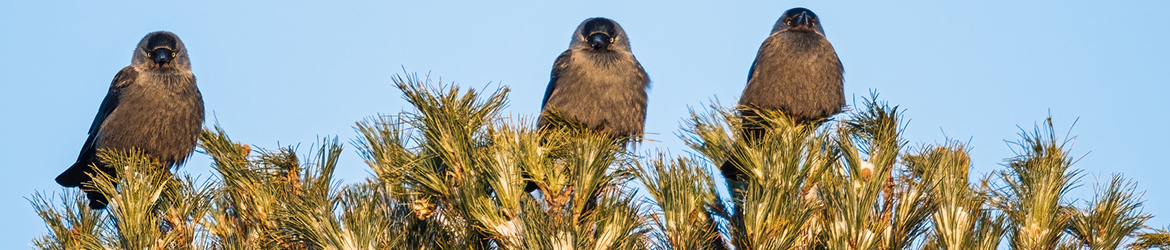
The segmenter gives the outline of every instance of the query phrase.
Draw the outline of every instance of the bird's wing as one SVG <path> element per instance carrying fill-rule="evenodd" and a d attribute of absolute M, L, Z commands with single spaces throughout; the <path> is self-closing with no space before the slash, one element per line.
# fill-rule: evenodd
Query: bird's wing
<path fill-rule="evenodd" d="M 114 78 L 106 96 L 101 104 L 89 130 L 89 135 L 79 156 L 79 161 L 88 156 L 93 154 L 95 150 L 95 141 L 99 134 L 101 126 L 109 115 L 116 109 L 120 101 L 120 94 L 125 87 L 133 83 L 137 76 L 137 72 L 133 68 L 128 66 L 119 71 Z"/>
<path fill-rule="evenodd" d="M 753 62 L 749 69 L 749 73 L 748 75 L 747 82 L 750 83 L 754 75 L 756 66 L 758 62 L 758 56 L 757 59 L 753 61 Z"/>
<path fill-rule="evenodd" d="M 645 71 L 643 67 L 637 59 L 631 53 L 629 58 L 633 59 L 635 66 L 636 66 L 638 75 L 637 74 L 638 79 L 635 80 L 642 82 L 645 82 L 645 89 L 648 89 L 647 90 L 651 88 L 651 82 L 647 72 Z"/>
<path fill-rule="evenodd" d="M 560 74 L 566 69 L 570 59 L 571 55 L 570 50 L 567 50 L 558 56 L 554 63 L 549 83 L 546 90 L 541 106 L 543 110 L 547 104 L 549 99 L 556 88 L 558 79 L 560 78 Z"/>
<path fill-rule="evenodd" d="M 756 70 L 755 69 L 761 58 L 764 50 L 768 45 L 769 41 L 765 39 L 765 41 L 761 46 L 749 70 L 747 81 L 749 84 L 754 76 Z"/>

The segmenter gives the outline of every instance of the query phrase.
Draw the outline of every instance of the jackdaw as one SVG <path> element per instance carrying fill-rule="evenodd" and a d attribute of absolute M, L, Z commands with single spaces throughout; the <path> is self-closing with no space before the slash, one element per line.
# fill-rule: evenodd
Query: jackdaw
<path fill-rule="evenodd" d="M 620 138 L 638 139 L 642 137 L 647 105 L 647 90 L 650 81 L 647 74 L 632 53 L 627 35 L 618 23 L 610 19 L 598 17 L 584 20 L 573 34 L 570 47 L 558 56 L 554 63 L 549 83 L 542 103 L 542 113 L 537 125 L 542 128 L 549 124 L 548 116 L 554 109 L 567 116 L 575 119 L 590 129 L 601 131 Z"/>
<path fill-rule="evenodd" d="M 768 110 L 781 110 L 798 122 L 803 122 L 824 119 L 841 112 L 845 104 L 843 89 L 843 67 L 831 44 L 826 38 L 818 17 L 810 10 L 803 8 L 794 8 L 787 11 L 775 24 L 771 35 L 763 42 L 749 71 L 748 82 L 738 104 L 754 108 Z"/>
<path fill-rule="evenodd" d="M 56 182 L 65 187 L 77 187 L 92 180 L 87 174 L 95 174 L 89 165 L 95 165 L 106 174 L 117 177 L 113 167 L 105 166 L 96 155 L 99 149 L 124 150 L 135 148 L 163 163 L 167 170 L 183 163 L 193 153 L 204 118 L 204 105 L 191 69 L 187 51 L 182 41 L 175 34 L 165 31 L 157 31 L 146 35 L 138 44 L 133 54 L 131 65 L 123 68 L 116 74 L 89 130 L 89 135 L 75 163 L 56 178 Z M 95 190 L 85 190 L 90 200 L 89 206 L 94 209 L 104 209 L 107 203 L 107 198 Z"/>
<path fill-rule="evenodd" d="M 639 140 L 643 134 L 647 103 L 647 91 L 650 81 L 648 75 L 633 55 L 627 35 L 619 24 L 611 19 L 597 17 L 584 20 L 573 33 L 569 48 L 556 58 L 542 103 L 542 112 L 537 124 L 540 129 L 558 125 L 550 122 L 549 118 L 554 110 L 568 118 L 573 118 L 589 129 L 605 133 L 613 137 L 623 144 Z M 538 189 L 534 183 L 528 182 L 525 189 L 527 193 Z"/>
<path fill-rule="evenodd" d="M 810 10 L 800 7 L 787 10 L 775 24 L 770 36 L 763 42 L 749 71 L 748 81 L 739 102 L 741 108 L 740 115 L 744 121 L 742 138 L 746 140 L 755 140 L 762 136 L 765 130 L 759 126 L 770 126 L 755 118 L 757 114 L 752 110 L 778 110 L 791 117 L 794 123 L 819 123 L 825 119 L 841 112 L 845 105 L 845 99 L 843 91 L 843 66 L 825 34 L 818 17 Z M 734 159 L 723 164 L 720 169 L 723 175 L 730 180 L 743 181 L 742 173 L 732 163 Z"/>

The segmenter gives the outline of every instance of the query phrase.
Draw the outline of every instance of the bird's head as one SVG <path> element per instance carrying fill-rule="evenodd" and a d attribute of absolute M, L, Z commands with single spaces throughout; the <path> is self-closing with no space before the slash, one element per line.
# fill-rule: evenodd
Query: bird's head
<path fill-rule="evenodd" d="M 784 31 L 805 32 L 811 32 L 825 35 L 818 16 L 810 10 L 802 7 L 798 7 L 787 10 L 777 22 L 772 33 Z"/>
<path fill-rule="evenodd" d="M 149 34 L 142 39 L 139 44 L 132 63 L 136 65 L 146 64 L 153 67 L 164 68 L 185 68 L 189 67 L 189 63 L 185 47 L 180 39 L 174 33 L 163 31 L 157 31 Z"/>
<path fill-rule="evenodd" d="M 578 28 L 576 33 L 574 34 L 573 47 L 598 51 L 620 50 L 624 49 L 628 50 L 629 45 L 623 30 L 619 24 L 610 19 L 598 17 L 585 20 Z"/>

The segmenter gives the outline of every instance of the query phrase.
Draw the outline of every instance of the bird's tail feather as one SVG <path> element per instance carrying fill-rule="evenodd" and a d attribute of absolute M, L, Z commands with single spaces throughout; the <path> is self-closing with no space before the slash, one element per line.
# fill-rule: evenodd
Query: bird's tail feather
<path fill-rule="evenodd" d="M 55 181 L 59 184 L 65 187 L 79 187 L 82 183 L 90 181 L 92 179 L 85 173 L 91 168 L 87 161 L 78 161 L 72 165 L 72 166 L 56 177 Z"/>
<path fill-rule="evenodd" d="M 55 181 L 59 184 L 65 187 L 79 187 L 84 183 L 92 180 L 88 174 L 92 168 L 90 162 L 86 161 L 78 161 L 62 173 L 56 177 Z M 92 209 L 104 209 L 108 201 L 104 195 L 95 190 L 83 189 L 86 193 L 90 201 L 89 206 Z"/>
<path fill-rule="evenodd" d="M 90 201 L 88 205 L 91 209 L 103 209 L 107 207 L 108 201 L 106 197 L 102 193 L 95 191 L 91 190 L 87 190 L 86 193 Z"/>

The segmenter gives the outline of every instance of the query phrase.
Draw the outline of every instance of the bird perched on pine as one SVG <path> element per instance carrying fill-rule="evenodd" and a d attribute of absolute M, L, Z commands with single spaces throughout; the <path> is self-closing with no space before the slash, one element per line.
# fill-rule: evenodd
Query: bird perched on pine
<path fill-rule="evenodd" d="M 95 174 L 90 166 L 94 165 L 105 174 L 116 177 L 117 171 L 103 164 L 97 155 L 98 150 L 120 150 L 137 149 L 161 162 L 168 170 L 183 163 L 193 152 L 204 118 L 204 105 L 192 71 L 186 48 L 178 36 L 170 32 L 158 31 L 147 34 L 135 48 L 130 66 L 125 67 L 116 74 L 89 130 L 89 135 L 75 163 L 56 178 L 56 182 L 65 187 L 77 187 L 92 180 L 88 174 Z M 106 207 L 108 198 L 95 190 L 86 190 L 90 208 L 101 209 Z"/>
<path fill-rule="evenodd" d="M 843 66 L 832 45 L 827 39 L 819 17 L 810 10 L 800 7 L 787 10 L 775 24 L 769 37 L 763 42 L 749 71 L 747 84 L 739 102 L 741 116 L 743 120 L 742 138 L 749 141 L 761 138 L 765 130 L 763 126 L 771 126 L 757 118 L 756 110 L 765 111 L 780 111 L 789 116 L 795 124 L 818 123 L 842 111 L 845 106 L 845 100 L 843 90 Z M 742 171 L 735 166 L 732 159 L 720 167 L 722 174 L 731 181 L 745 181 Z"/>
<path fill-rule="evenodd" d="M 824 119 L 841 112 L 845 105 L 843 89 L 843 67 L 831 43 L 826 39 L 823 28 L 817 15 L 805 8 L 794 8 L 787 11 L 775 24 L 771 34 L 762 44 L 748 74 L 748 82 L 739 101 L 740 105 L 758 109 L 782 111 L 793 118 L 796 123 Z"/>
<path fill-rule="evenodd" d="M 570 119 L 591 130 L 601 132 L 613 137 L 617 142 L 625 146 L 627 142 L 636 142 L 642 137 L 646 115 L 647 101 L 647 91 L 650 81 L 648 75 L 632 53 L 628 36 L 622 27 L 611 19 L 597 17 L 584 20 L 573 33 L 569 48 L 556 57 L 542 104 L 542 112 L 537 124 L 541 129 L 566 125 L 562 122 L 553 119 Z M 525 188 L 526 192 L 532 192 L 538 188 L 534 183 L 528 182 Z"/>
<path fill-rule="evenodd" d="M 642 136 L 646 116 L 648 76 L 631 51 L 629 40 L 625 32 L 618 23 L 610 19 L 598 17 L 585 20 L 578 26 L 572 37 L 570 47 L 558 56 L 554 63 L 550 81 L 547 87 L 542 105 L 542 114 L 537 126 L 544 127 L 549 124 L 549 115 L 554 109 L 564 115 L 573 118 L 590 129 L 601 131 L 623 138 L 638 138 Z"/>

